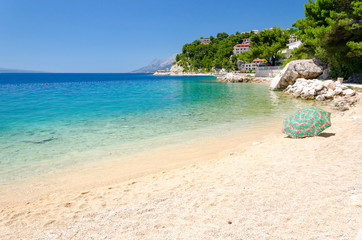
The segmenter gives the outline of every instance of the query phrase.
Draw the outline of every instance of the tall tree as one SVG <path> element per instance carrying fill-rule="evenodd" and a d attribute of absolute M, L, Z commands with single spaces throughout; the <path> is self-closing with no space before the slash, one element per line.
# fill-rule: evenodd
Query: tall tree
<path fill-rule="evenodd" d="M 246 52 L 242 53 L 239 58 L 246 62 L 250 62 L 256 58 L 264 58 L 270 65 L 274 66 L 278 57 L 278 51 L 286 48 L 288 42 L 289 36 L 288 32 L 278 27 L 274 27 L 273 29 L 267 29 L 262 31 L 257 34 L 251 36 L 251 50 Z"/>
<path fill-rule="evenodd" d="M 222 40 L 226 39 L 229 35 L 227 33 L 223 32 L 224 33 L 218 33 L 217 35 L 217 39 Z"/>
<path fill-rule="evenodd" d="M 303 46 L 294 52 L 296 58 L 316 57 L 328 63 L 331 68 L 331 73 L 332 77 L 342 76 L 346 77 L 350 76 L 353 72 L 362 72 L 362 62 L 361 58 L 362 54 L 362 25 L 361 21 L 362 15 L 362 1 L 358 0 L 309 0 L 305 7 L 305 18 L 296 21 L 293 26 L 298 28 L 297 36 L 303 40 Z"/>

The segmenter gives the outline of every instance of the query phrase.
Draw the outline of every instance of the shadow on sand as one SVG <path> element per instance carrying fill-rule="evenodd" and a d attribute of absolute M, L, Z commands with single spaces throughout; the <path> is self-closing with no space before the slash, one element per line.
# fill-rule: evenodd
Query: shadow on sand
<path fill-rule="evenodd" d="M 321 137 L 328 138 L 336 135 L 336 133 L 329 133 L 323 132 L 318 135 L 314 137 Z M 287 138 L 293 139 L 292 137 L 288 136 L 284 137 Z M 304 139 L 302 138 L 295 138 L 298 139 Z"/>
<path fill-rule="evenodd" d="M 334 133 L 329 133 L 323 132 L 319 134 L 318 137 L 322 137 L 326 138 L 337 135 Z"/>

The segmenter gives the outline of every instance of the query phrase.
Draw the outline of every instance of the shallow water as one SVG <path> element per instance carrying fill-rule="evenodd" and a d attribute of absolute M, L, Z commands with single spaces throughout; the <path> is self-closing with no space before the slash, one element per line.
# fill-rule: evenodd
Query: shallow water
<path fill-rule="evenodd" d="M 53 170 L 103 160 L 112 153 L 112 158 L 126 156 L 137 152 L 150 150 L 167 144 L 184 142 L 201 137 L 212 137 L 238 128 L 242 129 L 283 118 L 298 108 L 311 104 L 309 103 L 281 96 L 281 92 L 271 92 L 265 84 L 227 84 L 218 82 L 212 77 L 188 77 L 154 76 L 147 74 L 0 74 L 0 185 L 31 176 L 37 176 Z"/>

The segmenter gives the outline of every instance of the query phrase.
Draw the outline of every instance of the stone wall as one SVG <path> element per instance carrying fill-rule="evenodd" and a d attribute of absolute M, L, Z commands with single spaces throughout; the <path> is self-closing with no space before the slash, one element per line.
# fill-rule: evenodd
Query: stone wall
<path fill-rule="evenodd" d="M 258 77 L 274 77 L 279 74 L 282 70 L 282 67 L 280 66 L 276 66 L 272 67 L 257 67 L 256 69 L 255 76 Z"/>

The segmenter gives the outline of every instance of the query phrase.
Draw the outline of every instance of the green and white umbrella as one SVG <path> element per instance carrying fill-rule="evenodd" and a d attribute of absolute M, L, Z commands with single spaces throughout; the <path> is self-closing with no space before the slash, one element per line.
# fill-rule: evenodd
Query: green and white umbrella
<path fill-rule="evenodd" d="M 331 126 L 330 115 L 332 114 L 316 107 L 309 107 L 311 108 L 302 109 L 297 112 L 291 116 L 286 118 L 283 125 L 283 133 L 287 134 L 289 137 L 296 138 L 302 138 L 315 136 L 319 134 L 327 128 Z"/>

